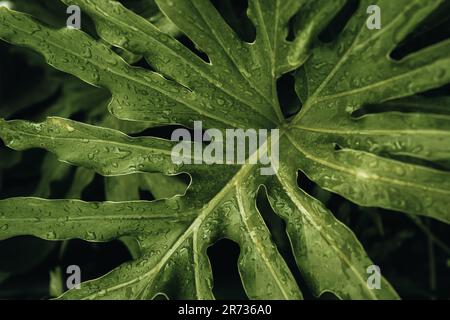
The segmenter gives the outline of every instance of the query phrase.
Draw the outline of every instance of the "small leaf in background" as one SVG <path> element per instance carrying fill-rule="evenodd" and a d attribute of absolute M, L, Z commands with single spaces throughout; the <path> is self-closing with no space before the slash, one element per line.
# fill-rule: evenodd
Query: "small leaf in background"
<path fill-rule="evenodd" d="M 57 297 L 64 293 L 64 286 L 63 282 L 62 271 L 60 267 L 56 267 L 55 269 L 50 271 L 50 278 L 49 293 L 51 297 Z"/>

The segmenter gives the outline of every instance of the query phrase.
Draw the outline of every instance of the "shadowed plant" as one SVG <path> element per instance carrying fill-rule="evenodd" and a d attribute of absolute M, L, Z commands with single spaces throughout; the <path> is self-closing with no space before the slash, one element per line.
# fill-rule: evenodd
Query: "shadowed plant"
<path fill-rule="evenodd" d="M 262 190 L 274 212 L 284 220 L 292 251 L 303 279 L 316 297 L 328 291 L 342 299 L 398 299 L 397 293 L 384 277 L 380 289 L 369 289 L 367 268 L 374 264 L 352 231 L 335 217 L 325 205 L 297 185 L 299 171 L 324 189 L 337 194 L 363 207 L 376 207 L 450 222 L 450 173 L 445 170 L 450 160 L 450 99 L 417 97 L 419 93 L 450 83 L 450 40 L 444 40 L 394 61 L 391 54 L 424 20 L 438 10 L 443 0 L 362 0 L 341 31 L 326 42 L 318 40 L 328 25 L 348 2 L 344 0 L 249 0 L 247 14 L 257 33 L 253 42 L 245 42 L 209 0 L 156 0 L 157 18 L 144 17 L 113 0 L 63 0 L 65 4 L 77 5 L 95 23 L 96 37 L 81 30 L 51 27 L 22 12 L 0 7 L 0 38 L 12 44 L 33 49 L 45 57 L 48 64 L 89 84 L 107 90 L 89 94 L 89 86 L 84 84 L 78 100 L 61 101 L 52 108 L 63 114 L 36 122 L 0 119 L 0 137 L 9 148 L 21 151 L 33 148 L 45 149 L 57 157 L 49 159 L 49 166 L 58 166 L 56 159 L 77 167 L 76 179 L 81 186 L 88 184 L 96 173 L 107 177 L 109 194 L 107 202 L 88 202 L 72 199 L 49 200 L 46 190 L 34 197 L 0 199 L 0 239 L 29 235 L 52 241 L 80 238 L 94 243 L 120 239 L 133 248 L 134 258 L 100 278 L 82 283 L 80 290 L 71 290 L 61 295 L 61 299 L 151 299 L 161 293 L 172 299 L 214 299 L 211 265 L 206 252 L 209 246 L 226 237 L 240 246 L 238 269 L 247 296 L 252 299 L 301 299 L 303 295 L 289 267 L 272 240 L 271 233 L 256 205 L 258 192 Z M 280 167 L 274 176 L 262 176 L 259 164 L 229 165 L 199 165 L 173 164 L 170 153 L 175 143 L 162 138 L 129 136 L 150 127 L 181 125 L 192 129 L 193 121 L 202 121 L 205 128 L 279 129 Z M 295 76 L 296 93 L 302 105 L 298 113 L 285 119 L 277 92 L 277 81 L 289 72 Z M 138 195 L 119 200 L 122 193 L 137 193 L 139 188 L 158 190 L 158 183 L 175 189 L 151 201 L 138 200 Z M 367 7 L 374 4 L 381 8 L 383 22 L 380 31 L 366 28 Z M 91 121 L 75 121 L 67 118 L 81 108 L 92 113 L 97 110 Z M 192 181 L 186 191 L 170 177 L 188 173 Z M 195 44 L 196 52 L 189 49 L 179 39 L 181 34 Z M 152 70 L 132 65 L 143 57 Z M 74 195 L 80 194 L 80 187 L 72 190 Z M 78 84 L 68 79 L 67 86 Z"/>

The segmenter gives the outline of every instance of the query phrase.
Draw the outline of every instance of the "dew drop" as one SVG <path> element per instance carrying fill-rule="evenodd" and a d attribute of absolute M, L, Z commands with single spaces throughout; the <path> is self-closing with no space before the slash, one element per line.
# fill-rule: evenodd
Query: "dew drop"
<path fill-rule="evenodd" d="M 88 240 L 96 240 L 97 238 L 96 233 L 92 231 L 88 231 L 86 234 L 85 239 Z"/>
<path fill-rule="evenodd" d="M 395 173 L 399 176 L 404 176 L 406 173 L 405 169 L 401 167 L 396 167 L 395 169 Z"/>
<path fill-rule="evenodd" d="M 46 238 L 50 240 L 56 239 L 56 233 L 53 231 L 51 231 L 46 234 Z"/>
<path fill-rule="evenodd" d="M 441 69 L 439 70 L 438 70 L 435 76 L 435 79 L 438 80 L 443 80 L 446 75 L 446 71 L 445 69 Z"/>

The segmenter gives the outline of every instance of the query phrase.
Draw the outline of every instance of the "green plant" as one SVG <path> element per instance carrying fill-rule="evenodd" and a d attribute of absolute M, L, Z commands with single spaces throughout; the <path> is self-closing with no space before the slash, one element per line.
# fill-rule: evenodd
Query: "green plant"
<path fill-rule="evenodd" d="M 0 8 L 0 38 L 14 44 L 29 47 L 41 53 L 50 65 L 93 85 L 108 89 L 113 96 L 107 108 L 114 117 L 142 126 L 180 124 L 189 128 L 196 119 L 211 128 L 280 129 L 280 168 L 275 176 L 260 176 L 260 165 L 176 165 L 170 160 L 173 142 L 153 137 L 132 138 L 114 129 L 53 117 L 39 123 L 16 120 L 0 120 L 0 138 L 12 149 L 44 148 L 57 156 L 58 160 L 91 170 L 109 177 L 153 172 L 171 175 L 187 172 L 193 180 L 184 195 L 153 201 L 133 201 L 90 203 L 77 200 L 48 200 L 40 198 L 13 198 L 0 201 L 0 240 L 19 235 L 30 235 L 49 240 L 82 239 L 93 242 L 124 238 L 137 240 L 140 252 L 133 261 L 122 265 L 102 278 L 84 283 L 81 290 L 69 290 L 61 298 L 152 298 L 161 292 L 172 298 L 212 299 L 213 280 L 206 248 L 222 237 L 229 238 L 240 245 L 239 271 L 247 295 L 254 299 L 299 299 L 302 295 L 288 267 L 272 241 L 270 233 L 256 206 L 257 192 L 263 187 L 275 212 L 284 220 L 298 267 L 315 296 L 328 291 L 343 299 L 391 299 L 399 297 L 385 278 L 379 291 L 367 287 L 367 267 L 373 264 L 351 230 L 337 220 L 323 204 L 297 186 L 298 169 L 319 185 L 362 206 L 384 208 L 415 215 L 423 215 L 448 223 L 450 219 L 450 173 L 425 166 L 429 161 L 446 167 L 450 153 L 450 113 L 438 113 L 440 99 L 426 99 L 425 103 L 414 94 L 450 83 L 450 41 L 443 41 L 395 62 L 388 56 L 402 40 L 443 2 L 438 0 L 395 0 L 361 1 L 358 10 L 335 42 L 324 44 L 315 39 L 347 1 L 249 0 L 249 16 L 256 28 L 256 39 L 252 44 L 241 41 L 208 0 L 156 1 L 162 13 L 202 51 L 206 53 L 210 62 L 205 61 L 147 20 L 112 0 L 68 0 L 62 2 L 78 5 L 95 23 L 100 40 L 96 40 L 81 31 L 49 28 L 25 14 Z M 278 103 L 276 81 L 280 76 L 295 71 L 297 93 L 302 102 L 301 112 L 286 120 Z M 365 28 L 366 9 L 373 1 L 383 9 L 383 28 L 375 31 Z M 145 58 L 155 72 L 131 66 L 110 48 L 116 47 Z M 355 117 L 355 112 L 378 103 L 380 111 Z M 295 15 L 294 40 L 287 41 L 289 23 Z M 413 100 L 413 112 L 401 112 L 401 105 L 410 107 Z M 140 184 L 133 175 L 126 186 Z M 400 107 L 400 111 L 391 111 L 392 103 Z"/>

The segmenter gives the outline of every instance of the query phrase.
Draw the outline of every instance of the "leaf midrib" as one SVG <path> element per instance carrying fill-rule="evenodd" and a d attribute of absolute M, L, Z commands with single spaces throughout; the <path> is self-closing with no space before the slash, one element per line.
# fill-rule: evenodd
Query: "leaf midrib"
<path fill-rule="evenodd" d="M 229 119 L 225 120 L 213 114 L 204 111 L 204 109 L 200 109 L 188 104 L 184 101 L 177 98 L 173 98 L 172 95 L 158 87 L 153 87 L 148 85 L 148 83 L 144 82 L 137 78 L 129 76 L 125 74 L 119 73 L 112 68 L 108 67 L 104 67 L 96 62 L 94 63 L 95 60 L 90 60 L 90 63 L 95 66 L 101 70 L 108 70 L 108 72 L 113 74 L 119 77 L 149 88 L 162 94 L 168 98 L 180 104 L 185 106 L 189 109 L 199 114 L 207 117 L 216 121 L 235 127 L 240 127 L 241 125 L 236 123 L 232 123 Z M 44 38 L 40 37 L 35 34 L 34 36 L 42 41 L 42 42 L 49 43 L 54 46 L 65 52 L 69 52 L 69 54 L 77 57 L 84 61 L 85 58 L 78 54 L 72 51 L 68 51 L 67 48 L 62 47 L 58 44 L 54 42 Z M 24 33 L 28 32 L 15 25 L 14 26 L 16 29 Z M 111 89 L 109 84 L 104 87 L 107 87 L 114 95 L 118 94 Z M 154 73 L 150 71 L 146 70 L 152 75 L 161 76 L 159 73 Z M 136 69 L 141 70 L 145 70 L 145 69 L 134 67 Z M 56 68 L 52 63 L 48 61 L 48 63 Z M 130 69 L 134 69 L 128 65 L 126 67 Z M 73 32 L 79 32 L 84 33 L 81 31 L 77 30 Z M 59 31 L 51 30 L 57 32 Z"/>
<path fill-rule="evenodd" d="M 201 225 L 205 221 L 207 217 L 221 202 L 229 193 L 236 183 L 247 176 L 254 167 L 254 165 L 248 164 L 241 167 L 241 168 L 225 187 L 210 200 L 202 209 L 198 210 L 199 214 L 198 216 L 190 225 L 171 247 L 167 253 L 163 255 L 161 259 L 152 269 L 138 277 L 132 279 L 121 284 L 104 289 L 108 292 L 117 290 L 142 280 L 150 277 L 154 274 L 159 272 L 163 266 L 167 263 L 172 256 L 181 246 Z M 84 299 L 91 299 L 97 297 L 99 293 L 94 293 L 83 298 Z"/>
<path fill-rule="evenodd" d="M 315 104 L 319 102 L 319 99 L 315 99 L 329 83 L 340 69 L 343 64 L 347 61 L 354 49 L 356 52 L 359 48 L 363 48 L 369 42 L 379 37 L 389 30 L 395 25 L 395 22 L 403 16 L 398 14 L 395 18 L 390 21 L 387 25 L 383 26 L 382 30 L 376 33 L 363 42 L 359 44 L 356 43 L 365 27 L 364 25 L 355 36 L 352 43 L 336 64 L 331 71 L 324 80 L 315 91 L 309 98 L 307 102 L 300 112 L 292 121 L 294 124 L 299 122 L 311 109 Z M 407 10 L 416 4 L 412 1 L 410 5 L 406 6 L 404 10 Z"/>
<path fill-rule="evenodd" d="M 299 191 L 294 189 L 287 181 L 289 180 L 285 177 L 284 178 L 279 174 L 277 174 L 277 179 L 285 189 L 291 196 L 289 197 L 294 203 L 301 213 L 317 231 L 321 236 L 334 250 L 338 255 L 343 262 L 351 269 L 353 274 L 355 274 L 357 279 L 363 284 L 362 287 L 367 288 L 366 292 L 374 299 L 378 298 L 377 297 L 372 290 L 368 289 L 366 285 L 366 281 L 351 262 L 347 258 L 346 256 L 338 246 L 336 246 L 334 241 L 328 237 L 323 231 L 326 228 L 322 228 L 309 213 L 309 212 L 302 204 L 297 198 L 296 194 Z"/>
<path fill-rule="evenodd" d="M 172 246 L 168 252 L 164 254 L 162 258 L 152 269 L 140 276 L 118 285 L 104 289 L 108 292 L 121 289 L 122 288 L 142 280 L 150 277 L 154 274 L 159 272 L 163 266 L 167 263 L 172 256 L 187 239 L 196 232 L 211 212 L 213 212 L 226 196 L 230 194 L 231 190 L 241 184 L 240 181 L 246 178 L 257 166 L 252 164 L 245 164 L 241 168 L 225 186 L 222 190 L 213 197 L 203 208 L 199 210 L 200 214 L 198 216 Z M 94 293 L 82 299 L 89 299 L 97 297 L 99 293 Z M 267 148 L 270 142 L 270 136 L 266 141 L 262 148 Z M 258 157 L 258 148 L 249 158 Z M 240 212 L 242 219 L 246 218 Z M 280 289 L 286 295 L 281 285 Z M 283 130 L 280 137 L 284 134 Z"/>
<path fill-rule="evenodd" d="M 359 176 L 356 171 L 345 167 L 339 166 L 335 164 L 314 156 L 312 153 L 308 152 L 297 143 L 288 135 L 286 135 L 291 144 L 301 153 L 315 162 L 319 163 L 325 166 L 351 175 L 352 176 L 357 176 L 361 179 L 371 180 L 376 181 L 381 181 L 385 183 L 392 184 L 409 187 L 416 189 L 420 189 L 431 192 L 435 192 L 450 195 L 450 190 L 439 189 L 414 183 L 395 179 L 391 178 L 387 178 L 376 174 L 368 174 L 363 177 Z"/>
<path fill-rule="evenodd" d="M 187 64 L 197 70 L 200 75 L 217 89 L 221 90 L 224 93 L 243 103 L 247 106 L 254 112 L 255 112 L 261 116 L 267 121 L 273 124 L 277 124 L 266 115 L 262 113 L 248 100 L 244 100 L 242 96 L 237 95 L 232 91 L 224 88 L 226 86 L 218 86 L 216 80 L 203 71 L 203 68 L 193 64 L 187 59 L 174 50 L 166 44 L 153 38 L 153 40 L 176 56 L 181 59 Z M 253 86 L 249 80 L 244 76 L 234 60 L 230 58 L 230 59 L 236 67 L 239 73 L 246 81 L 255 92 L 259 94 L 265 100 L 272 105 L 272 102 L 268 101 L 266 97 L 259 92 L 256 87 Z M 109 18 L 116 23 L 120 25 L 127 25 L 120 20 L 116 19 L 103 10 L 97 6 L 99 12 L 100 12 L 105 16 Z M 139 32 L 144 36 L 148 36 L 145 32 L 138 28 L 134 29 Z M 204 64 L 207 66 L 212 66 L 212 64 L 208 64 L 199 58 L 199 62 Z M 224 46 L 220 43 L 225 52 L 229 55 Z M 199 12 L 197 9 L 196 7 L 197 12 Z"/>
<path fill-rule="evenodd" d="M 329 134 L 348 135 L 383 135 L 392 136 L 398 134 L 421 135 L 450 135 L 450 130 L 421 129 L 373 129 L 369 129 L 362 127 L 358 128 L 354 128 L 354 130 L 342 130 L 335 128 L 330 129 L 317 127 L 308 127 L 300 125 L 294 125 L 292 128 L 306 131 Z"/>

